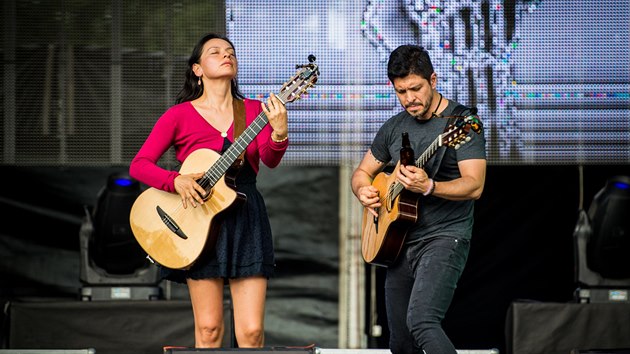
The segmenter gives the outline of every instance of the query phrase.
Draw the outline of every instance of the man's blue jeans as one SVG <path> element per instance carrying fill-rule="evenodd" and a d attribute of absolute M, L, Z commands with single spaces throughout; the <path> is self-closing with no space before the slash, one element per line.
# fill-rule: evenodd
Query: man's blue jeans
<path fill-rule="evenodd" d="M 457 283 L 464 269 L 470 248 L 470 241 L 448 237 L 436 237 L 404 246 L 396 263 L 388 268 L 385 283 L 385 297 L 390 337 L 390 350 L 395 354 L 424 353 L 428 354 L 457 353 L 455 348 L 441 327 L 441 323 L 451 303 Z"/>

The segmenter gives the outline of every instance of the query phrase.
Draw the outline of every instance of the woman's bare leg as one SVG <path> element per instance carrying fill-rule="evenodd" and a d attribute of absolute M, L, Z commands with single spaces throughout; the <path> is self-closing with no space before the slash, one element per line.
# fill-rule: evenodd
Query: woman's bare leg
<path fill-rule="evenodd" d="M 258 348 L 264 346 L 264 318 L 267 283 L 267 278 L 261 276 L 234 279 L 230 279 L 230 288 L 233 305 L 235 335 L 239 348 Z"/>
<path fill-rule="evenodd" d="M 224 332 L 223 307 L 223 295 L 224 281 L 221 277 L 214 279 L 206 279 L 198 280 L 188 279 L 187 282 L 191 300 L 194 318 L 195 332 L 195 348 L 217 348 L 221 346 Z"/>

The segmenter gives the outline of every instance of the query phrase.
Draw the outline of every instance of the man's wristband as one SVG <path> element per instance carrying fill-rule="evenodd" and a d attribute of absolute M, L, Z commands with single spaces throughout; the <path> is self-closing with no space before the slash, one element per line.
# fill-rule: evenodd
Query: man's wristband
<path fill-rule="evenodd" d="M 428 196 L 434 193 L 436 183 L 435 182 L 433 179 L 429 179 L 430 183 L 430 185 L 426 192 L 422 194 L 424 195 L 422 196 Z"/>

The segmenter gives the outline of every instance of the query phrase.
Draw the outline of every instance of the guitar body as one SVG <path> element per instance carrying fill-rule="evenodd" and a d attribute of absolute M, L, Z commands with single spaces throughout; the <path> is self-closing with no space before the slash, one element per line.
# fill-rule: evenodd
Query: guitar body
<path fill-rule="evenodd" d="M 226 173 L 214 186 L 203 204 L 196 207 L 189 205 L 184 210 L 181 198 L 177 193 L 172 193 L 154 188 L 150 188 L 141 193 L 134 203 L 130 213 L 130 226 L 137 241 L 148 255 L 156 262 L 163 266 L 174 269 L 187 269 L 197 260 L 204 250 L 214 247 L 222 213 L 239 202 L 245 201 L 245 197 L 242 193 L 236 192 L 233 185 L 228 186 L 226 179 L 231 182 L 235 180 Z M 190 154 L 183 163 L 180 170 L 181 174 L 195 173 L 206 170 L 221 156 L 211 149 L 199 149 Z M 164 215 L 177 227 L 178 233 L 174 232 L 165 221 Z M 160 215 L 158 209 L 162 210 L 165 214 Z"/>
<path fill-rule="evenodd" d="M 373 214 L 369 212 L 367 208 L 364 209 L 362 223 L 362 255 L 365 261 L 374 265 L 389 266 L 396 260 L 404 243 L 408 229 L 418 219 L 418 194 L 404 190 L 393 199 L 390 199 L 391 191 L 396 182 L 396 173 L 400 167 L 399 163 L 392 174 L 380 172 L 371 184 L 378 189 L 383 204 L 378 210 L 378 218 L 376 223 Z"/>

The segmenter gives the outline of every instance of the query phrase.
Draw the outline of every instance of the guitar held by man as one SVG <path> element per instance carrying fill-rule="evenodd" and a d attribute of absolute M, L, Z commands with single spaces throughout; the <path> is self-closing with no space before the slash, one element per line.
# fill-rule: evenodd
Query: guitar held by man
<path fill-rule="evenodd" d="M 369 209 L 365 208 L 363 213 L 361 245 L 363 258 L 368 263 L 381 266 L 388 266 L 396 260 L 404 242 L 408 229 L 418 218 L 418 204 L 422 195 L 405 190 L 396 177 L 401 167 L 401 160 L 397 164 L 392 173 L 380 172 L 371 184 L 378 189 L 381 202 L 381 206 L 375 210 L 379 216 L 374 215 Z M 479 134 L 481 130 L 481 123 L 477 116 L 461 116 L 446 128 L 444 133 L 440 134 L 420 156 L 414 163 L 417 167 L 423 168 L 429 159 L 434 156 L 440 147 L 457 149 L 470 139 L 469 135 L 470 129 Z M 401 159 L 403 159 L 403 154 L 401 150 Z"/>

